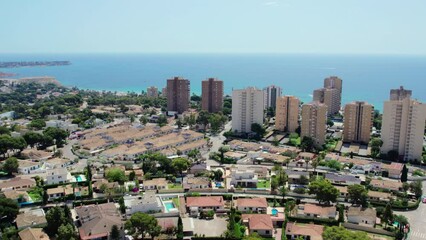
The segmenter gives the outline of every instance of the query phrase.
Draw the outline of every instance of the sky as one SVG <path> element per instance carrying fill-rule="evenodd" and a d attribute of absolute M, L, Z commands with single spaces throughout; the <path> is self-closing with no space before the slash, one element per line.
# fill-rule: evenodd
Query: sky
<path fill-rule="evenodd" d="M 325 54 L 411 54 L 426 55 L 426 0 L 398 0 L 149 0 L 1 0 L 0 5 L 0 53 L 302 53 Z"/>

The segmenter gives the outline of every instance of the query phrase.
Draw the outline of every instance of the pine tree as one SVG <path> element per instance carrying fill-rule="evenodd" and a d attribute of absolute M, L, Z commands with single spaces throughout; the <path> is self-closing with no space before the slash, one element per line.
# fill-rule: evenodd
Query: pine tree
<path fill-rule="evenodd" d="M 178 218 L 177 231 L 177 239 L 179 240 L 183 239 L 184 235 L 183 234 L 183 223 L 181 217 Z"/>
<path fill-rule="evenodd" d="M 388 203 L 385 208 L 382 218 L 382 219 L 385 223 L 385 227 L 387 227 L 387 224 L 392 221 L 393 221 L 393 213 L 391 203 Z"/>
<path fill-rule="evenodd" d="M 401 182 L 407 182 L 408 178 L 408 169 L 405 164 L 404 164 L 401 175 Z"/>

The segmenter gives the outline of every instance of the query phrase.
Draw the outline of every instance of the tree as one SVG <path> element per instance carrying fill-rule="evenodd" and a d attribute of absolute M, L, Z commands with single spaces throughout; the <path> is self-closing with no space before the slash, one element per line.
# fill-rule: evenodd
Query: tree
<path fill-rule="evenodd" d="M 162 114 L 158 117 L 157 122 L 158 126 L 162 127 L 167 125 L 168 121 L 166 116 L 163 114 Z"/>
<path fill-rule="evenodd" d="M 36 130 L 40 130 L 45 127 L 46 127 L 46 122 L 42 119 L 34 119 L 34 121 L 33 119 L 29 125 L 29 127 Z"/>
<path fill-rule="evenodd" d="M 343 223 L 345 221 L 344 216 L 344 205 L 342 204 L 337 204 L 338 212 L 339 216 L 338 214 L 338 221 L 339 223 Z"/>
<path fill-rule="evenodd" d="M 383 141 L 379 138 L 374 138 L 370 141 L 371 151 L 371 156 L 374 157 L 378 157 L 380 154 L 380 149 L 383 144 Z"/>
<path fill-rule="evenodd" d="M 0 214 L 1 218 L 5 217 L 5 219 L 0 219 L 3 222 L 13 222 L 19 212 L 19 207 L 17 203 L 14 200 L 3 197 L 0 197 Z"/>
<path fill-rule="evenodd" d="M 219 169 L 215 170 L 217 171 L 213 171 L 214 179 L 216 181 L 220 181 L 222 180 L 223 172 Z"/>
<path fill-rule="evenodd" d="M 229 148 L 224 146 L 221 146 L 218 150 L 220 153 L 220 158 L 221 164 L 223 164 L 225 159 L 224 153 L 229 151 Z"/>
<path fill-rule="evenodd" d="M 159 235 L 161 228 L 158 224 L 158 221 L 152 216 L 141 212 L 137 212 L 131 216 L 129 220 L 127 220 L 125 224 L 125 228 L 129 231 L 129 233 L 136 237 L 137 236 L 141 235 L 142 239 L 144 239 L 146 234 L 148 234 L 153 238 Z"/>
<path fill-rule="evenodd" d="M 13 173 L 17 173 L 18 172 L 19 164 L 17 158 L 13 157 L 10 158 L 8 158 L 4 163 L 2 168 L 10 177 Z"/>
<path fill-rule="evenodd" d="M 393 217 L 393 221 L 397 222 L 402 225 L 407 225 L 409 223 L 407 218 L 405 216 L 401 215 L 394 215 Z"/>
<path fill-rule="evenodd" d="M 255 232 L 256 233 L 252 233 L 248 235 L 243 237 L 242 239 L 245 240 L 261 240 L 263 239 L 259 234 Z"/>
<path fill-rule="evenodd" d="M 61 225 L 65 225 L 70 223 L 68 218 L 67 220 L 64 210 L 60 207 L 52 207 L 46 214 L 47 226 L 45 227 L 45 231 L 49 236 L 53 236 L 57 234 Z"/>
<path fill-rule="evenodd" d="M 397 161 L 399 157 L 399 154 L 397 150 L 390 150 L 389 152 L 388 150 L 387 156 L 390 161 Z"/>
<path fill-rule="evenodd" d="M 313 194 L 316 195 L 316 199 L 321 203 L 325 204 L 329 204 L 331 202 L 336 202 L 339 192 L 328 180 L 324 179 L 318 179 L 314 181 L 309 185 L 309 194 Z"/>
<path fill-rule="evenodd" d="M 129 181 L 134 181 L 135 179 L 136 174 L 134 170 L 132 170 L 129 175 Z"/>
<path fill-rule="evenodd" d="M 366 232 L 354 231 L 347 230 L 347 229 L 341 226 L 335 226 L 331 227 L 325 227 L 325 229 L 322 235 L 323 239 L 332 240 L 370 240 L 370 238 L 367 234 Z"/>
<path fill-rule="evenodd" d="M 180 128 L 181 130 L 183 123 L 179 117 L 176 121 L 176 124 L 179 130 Z"/>
<path fill-rule="evenodd" d="M 263 137 L 266 132 L 262 125 L 258 123 L 253 123 L 251 126 L 251 131 L 255 133 L 259 139 Z"/>
<path fill-rule="evenodd" d="M 59 227 L 58 231 L 58 235 L 57 239 L 66 240 L 76 240 L 78 239 L 75 232 L 74 227 L 72 224 L 68 223 L 69 224 L 63 224 Z"/>
<path fill-rule="evenodd" d="M 120 212 L 123 214 L 125 214 L 126 210 L 125 201 L 124 203 L 124 199 L 122 196 L 120 197 L 118 202 L 120 207 L 118 208 L 120 208 Z"/>
<path fill-rule="evenodd" d="M 278 178 L 275 176 L 274 175 L 271 179 L 271 191 L 275 191 L 278 187 L 279 185 Z"/>
<path fill-rule="evenodd" d="M 189 166 L 189 163 L 187 159 L 179 157 L 179 158 L 174 159 L 172 162 L 172 166 L 175 170 L 175 171 L 179 172 L 182 178 L 182 185 L 183 183 L 183 171 L 187 170 Z"/>
<path fill-rule="evenodd" d="M 281 240 L 287 240 L 286 231 L 287 224 L 288 220 L 286 219 L 285 219 L 282 225 L 282 229 Z"/>
<path fill-rule="evenodd" d="M 367 189 L 365 189 L 365 187 L 359 184 L 356 184 L 348 186 L 348 195 L 350 199 L 351 199 L 353 204 L 361 204 L 365 207 L 367 204 Z"/>
<path fill-rule="evenodd" d="M 110 168 L 106 173 L 106 178 L 111 182 L 118 182 L 122 184 L 126 179 L 125 172 L 122 170 L 118 168 Z"/>
<path fill-rule="evenodd" d="M 308 152 L 312 152 L 315 148 L 315 143 L 313 138 L 306 136 L 305 135 L 302 139 L 301 144 L 300 146 L 303 151 Z"/>
<path fill-rule="evenodd" d="M 183 223 L 181 218 L 179 215 L 177 227 L 177 231 L 176 236 L 178 240 L 182 240 L 184 236 L 183 231 Z"/>
<path fill-rule="evenodd" d="M 40 134 L 35 132 L 28 132 L 24 134 L 23 137 L 27 143 L 28 144 L 29 144 L 31 148 L 32 148 L 43 142 L 43 135 Z"/>
<path fill-rule="evenodd" d="M 402 183 L 407 182 L 408 178 L 408 169 L 404 163 L 403 168 L 401 173 L 401 177 L 400 179 Z"/>
<path fill-rule="evenodd" d="M 55 144 L 57 145 L 58 147 L 62 147 L 65 142 L 65 140 L 68 136 L 68 132 L 64 130 L 57 128 L 51 127 L 47 127 L 43 132 L 43 134 L 45 138 L 46 144 L 50 145 Z M 55 140 L 55 143 L 54 142 L 53 140 Z"/>
<path fill-rule="evenodd" d="M 144 116 L 141 116 L 139 120 L 141 124 L 142 123 L 144 125 L 146 125 L 148 122 L 148 118 L 147 117 L 143 115 Z"/>
<path fill-rule="evenodd" d="M 383 213 L 382 217 L 382 221 L 385 222 L 385 226 L 386 228 L 388 223 L 393 221 L 393 216 L 394 216 L 393 214 L 392 207 L 390 202 L 388 202 Z"/>
<path fill-rule="evenodd" d="M 4 135 L 10 135 L 11 133 L 9 129 L 10 128 L 8 128 L 4 126 L 0 126 L 0 135 L 6 134 Z"/>
<path fill-rule="evenodd" d="M 119 229 L 117 225 L 113 225 L 111 229 L 110 235 L 110 239 L 113 240 L 120 240 L 120 233 Z"/>
<path fill-rule="evenodd" d="M 413 192 L 417 198 L 420 198 L 421 197 L 423 192 L 422 191 L 422 182 L 419 180 L 417 180 L 410 183 L 410 188 L 411 192 Z"/>

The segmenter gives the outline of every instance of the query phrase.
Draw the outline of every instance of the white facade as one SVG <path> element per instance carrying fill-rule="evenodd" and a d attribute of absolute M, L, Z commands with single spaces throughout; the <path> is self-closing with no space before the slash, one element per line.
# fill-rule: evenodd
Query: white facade
<path fill-rule="evenodd" d="M 18 172 L 22 174 L 30 174 L 44 172 L 42 169 L 40 169 L 42 165 L 42 163 L 38 162 L 34 162 L 26 160 L 19 160 L 18 163 L 19 163 Z"/>
<path fill-rule="evenodd" d="M 47 170 L 46 182 L 48 185 L 66 183 L 71 182 L 72 178 L 71 174 L 70 174 L 66 168 L 59 168 L 57 169 Z"/>
<path fill-rule="evenodd" d="M 126 210 L 126 214 L 129 216 L 137 212 L 141 212 L 145 213 L 150 212 L 161 212 L 163 211 L 163 207 L 161 201 L 156 196 L 154 192 L 152 191 L 147 191 L 143 196 L 131 201 L 130 205 Z"/>
<path fill-rule="evenodd" d="M 410 99 L 410 94 L 403 95 L 399 98 L 395 97 L 395 90 L 391 90 L 391 97 L 393 100 L 385 101 L 384 106 L 382 132 L 382 137 L 383 145 L 381 149 L 382 153 L 386 154 L 391 150 L 397 150 L 400 156 L 403 156 L 404 161 L 409 161 L 416 160 L 420 161 L 422 158 L 423 138 L 426 118 L 426 104 Z M 406 91 L 401 87 L 400 91 Z"/>
<path fill-rule="evenodd" d="M 272 85 L 263 89 L 264 93 L 264 100 L 265 108 L 267 108 L 271 107 L 275 109 L 276 107 L 276 99 L 282 95 L 282 88 L 274 85 Z"/>
<path fill-rule="evenodd" d="M 238 186 L 247 187 L 256 187 L 258 180 L 258 176 L 255 172 L 254 170 L 232 170 L 231 173 L 231 180 L 230 184 L 234 186 L 234 187 Z"/>
<path fill-rule="evenodd" d="M 239 90 L 233 90 L 232 97 L 232 130 L 245 133 L 251 131 L 251 125 L 254 123 L 263 124 L 264 114 L 264 91 L 260 90 L 253 87 L 248 88 Z"/>

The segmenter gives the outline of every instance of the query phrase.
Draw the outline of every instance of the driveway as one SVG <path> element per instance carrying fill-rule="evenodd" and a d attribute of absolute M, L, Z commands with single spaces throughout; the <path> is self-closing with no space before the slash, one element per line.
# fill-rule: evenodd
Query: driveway
<path fill-rule="evenodd" d="M 212 152 L 218 152 L 219 149 L 222 145 L 223 141 L 224 141 L 227 139 L 222 135 L 226 132 L 230 130 L 232 126 L 232 122 L 230 121 L 224 126 L 224 130 L 221 132 L 219 134 L 210 136 L 210 140 L 212 144 L 212 146 L 208 152 L 203 155 L 204 158 L 207 159 L 207 164 L 208 166 L 215 165 L 219 165 L 219 163 L 217 161 L 209 159 L 209 153 Z"/>
<path fill-rule="evenodd" d="M 194 235 L 197 234 L 198 236 L 215 237 L 222 235 L 227 229 L 227 223 L 226 218 L 215 217 L 215 218 L 211 220 L 207 220 L 195 218 L 183 218 L 184 230 L 185 231 L 192 230 Z"/>

